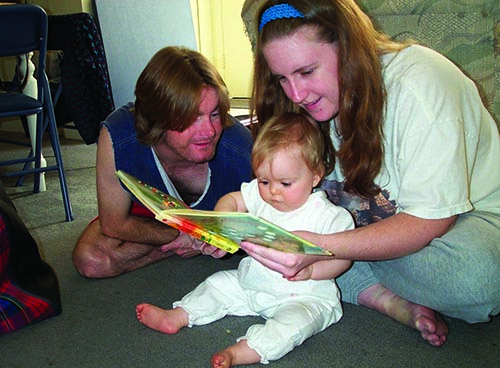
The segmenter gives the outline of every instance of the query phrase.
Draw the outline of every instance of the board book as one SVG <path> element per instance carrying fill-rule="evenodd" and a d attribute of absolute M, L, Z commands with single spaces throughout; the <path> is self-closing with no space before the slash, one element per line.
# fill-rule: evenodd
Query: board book
<path fill-rule="evenodd" d="M 317 246 L 294 234 L 268 221 L 248 213 L 238 212 L 222 212 L 191 209 L 181 201 L 155 188 L 120 170 L 115 173 L 121 181 L 142 204 L 155 214 L 156 219 L 166 224 L 205 242 L 231 253 L 235 253 L 239 248 L 239 244 L 243 241 L 247 241 L 267 247 L 286 252 L 320 255 L 333 255 L 329 251 Z"/>

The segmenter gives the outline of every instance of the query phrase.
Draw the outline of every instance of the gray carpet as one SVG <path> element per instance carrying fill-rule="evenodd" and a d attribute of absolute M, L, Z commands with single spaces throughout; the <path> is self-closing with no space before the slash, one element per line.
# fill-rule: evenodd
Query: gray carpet
<path fill-rule="evenodd" d="M 210 325 L 185 329 L 173 337 L 148 329 L 135 320 L 135 304 L 145 301 L 168 307 L 215 270 L 236 267 L 240 254 L 221 261 L 202 256 L 187 261 L 176 257 L 113 279 L 91 280 L 80 277 L 71 263 L 71 250 L 84 226 L 96 213 L 95 184 L 95 145 L 87 146 L 75 140 L 63 140 L 63 152 L 75 218 L 71 223 L 66 222 L 56 173 L 46 174 L 48 191 L 37 194 L 31 194 L 31 179 L 21 188 L 14 187 L 11 179 L 3 181 L 21 216 L 38 242 L 42 255 L 55 270 L 59 278 L 64 312 L 60 316 L 0 337 L 0 368 L 83 367 L 207 367 L 212 353 L 231 344 L 252 324 L 261 320 L 253 317 L 228 317 Z M 413 367 L 497 367 L 500 354 L 500 317 L 487 324 L 470 325 L 458 320 L 448 320 L 450 331 L 448 342 L 441 348 L 432 347 L 422 340 L 417 332 L 363 307 L 345 305 L 343 320 L 322 333 L 310 339 L 280 360 L 271 363 L 269 367 Z M 10 156 L 14 150 L 13 146 L 0 144 L 0 160 Z M 50 160 L 50 149 L 45 153 Z"/>

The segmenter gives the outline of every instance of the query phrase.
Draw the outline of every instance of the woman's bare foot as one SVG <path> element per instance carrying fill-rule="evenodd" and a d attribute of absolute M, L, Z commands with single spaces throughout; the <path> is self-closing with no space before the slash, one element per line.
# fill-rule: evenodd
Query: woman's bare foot
<path fill-rule="evenodd" d="M 448 332 L 448 326 L 440 314 L 429 308 L 421 305 L 410 302 L 398 296 L 381 284 L 376 284 L 362 291 L 358 297 L 359 304 L 378 311 L 394 319 L 419 331 L 422 337 L 433 346 L 440 346 L 444 344 L 446 340 Z"/>
<path fill-rule="evenodd" d="M 189 318 L 187 313 L 180 307 L 174 309 L 166 310 L 150 304 L 145 303 L 137 305 L 136 310 L 137 319 L 149 328 L 168 334 L 175 334 L 183 327 L 187 326 L 189 323 Z"/>
<path fill-rule="evenodd" d="M 213 355 L 211 359 L 211 363 L 213 368 L 228 368 L 234 366 L 234 365 L 251 364 L 259 363 L 261 361 L 261 357 L 252 349 L 248 346 L 246 340 L 240 340 L 238 343 L 218 352 Z"/>

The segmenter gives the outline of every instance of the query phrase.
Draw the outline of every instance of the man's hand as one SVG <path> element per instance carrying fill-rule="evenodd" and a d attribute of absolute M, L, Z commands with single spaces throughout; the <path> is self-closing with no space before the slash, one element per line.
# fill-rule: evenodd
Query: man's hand
<path fill-rule="evenodd" d="M 195 248 L 199 249 L 202 254 L 205 255 L 209 255 L 213 257 L 214 258 L 220 258 L 227 254 L 227 252 L 221 249 L 196 239 L 194 239 L 194 244 L 193 248 Z"/>
<path fill-rule="evenodd" d="M 171 242 L 164 245 L 161 248 L 163 252 L 172 252 L 184 258 L 190 258 L 200 254 L 209 255 L 215 258 L 219 258 L 223 257 L 227 253 L 225 251 L 194 238 L 184 233 L 180 233 L 178 237 Z"/>

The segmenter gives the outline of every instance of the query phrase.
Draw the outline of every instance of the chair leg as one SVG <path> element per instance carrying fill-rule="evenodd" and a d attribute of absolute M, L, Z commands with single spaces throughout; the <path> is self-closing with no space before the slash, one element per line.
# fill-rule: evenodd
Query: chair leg
<path fill-rule="evenodd" d="M 46 161 L 43 157 L 41 149 L 42 138 L 44 130 L 43 129 L 43 114 L 39 114 L 35 116 L 31 115 L 26 117 L 30 135 L 30 137 L 35 156 L 34 168 L 38 169 L 41 167 L 46 167 Z M 28 96 L 30 96 L 36 99 L 40 91 L 38 87 L 38 81 L 34 78 L 33 74 L 35 70 L 35 66 L 31 60 L 32 53 L 29 53 L 29 57 L 25 58 L 21 58 L 20 70 L 27 70 L 27 76 L 26 74 L 27 82 L 22 93 Z M 45 173 L 36 172 L 34 179 L 35 180 L 34 193 L 46 190 L 45 179 Z"/>
<path fill-rule="evenodd" d="M 27 116 L 21 116 L 20 119 L 22 123 L 23 128 L 26 135 L 26 136 L 30 137 L 30 141 L 32 139 L 31 136 L 29 129 L 28 120 Z M 17 180 L 16 183 L 16 187 L 18 187 L 22 186 L 24 181 L 25 175 L 20 175 Z M 34 146 L 32 143 L 31 147 L 32 147 L 28 156 L 27 159 L 34 157 Z M 30 165 L 33 165 L 33 162 L 26 162 L 24 165 L 22 170 L 24 171 L 28 169 Z"/>
<path fill-rule="evenodd" d="M 68 187 L 64 167 L 63 161 L 57 129 L 55 122 L 56 121 L 52 121 L 52 123 L 49 123 L 48 130 L 52 147 L 54 153 L 59 177 L 60 185 L 65 211 L 66 217 L 66 221 L 73 221 L 74 219 L 71 203 L 70 201 Z"/>
<path fill-rule="evenodd" d="M 42 153 L 42 140 L 44 132 L 44 115 L 45 114 L 41 113 L 36 116 L 35 128 L 30 122 L 30 131 L 31 139 L 34 151 L 35 159 L 34 164 L 34 168 L 38 169 L 45 165 L 46 168 L 46 162 L 41 162 L 44 161 Z M 34 177 L 34 186 L 33 193 L 39 193 L 40 190 L 45 191 L 46 189 L 44 173 L 35 172 Z M 30 120 L 31 116 L 29 116 L 28 121 Z"/>
<path fill-rule="evenodd" d="M 44 98 L 46 102 L 45 119 L 47 119 L 43 125 L 43 128 L 47 127 L 50 140 L 54 154 L 60 183 L 62 197 L 64 205 L 66 217 L 66 221 L 73 221 L 74 219 L 71 203 L 70 201 L 68 187 L 65 173 L 58 132 L 51 98 L 50 94 L 46 94 Z M 44 81 L 46 82 L 48 87 L 48 81 Z"/>
<path fill-rule="evenodd" d="M 18 187 L 22 186 L 24 181 L 25 175 L 20 175 L 18 178 L 17 182 L 16 180 L 16 187 Z M 29 162 L 28 160 L 23 166 L 22 172 L 28 170 L 31 165 L 33 165 L 33 161 Z M 27 157 L 27 159 L 29 159 L 34 157 L 33 149 L 32 147 Z"/>

